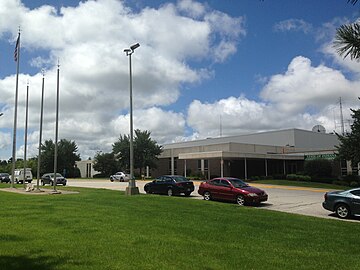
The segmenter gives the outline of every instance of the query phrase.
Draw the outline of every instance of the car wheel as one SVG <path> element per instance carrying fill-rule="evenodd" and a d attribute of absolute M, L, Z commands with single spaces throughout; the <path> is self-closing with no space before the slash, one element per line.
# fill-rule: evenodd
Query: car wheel
<path fill-rule="evenodd" d="M 169 196 L 173 196 L 173 191 L 170 187 L 167 191 L 167 195 Z"/>
<path fill-rule="evenodd" d="M 340 218 L 344 219 L 349 217 L 350 215 L 350 210 L 348 206 L 344 204 L 340 204 L 336 206 L 335 211 L 336 215 Z"/>
<path fill-rule="evenodd" d="M 53 186 L 54 184 L 54 182 L 52 181 L 50 181 L 50 185 Z"/>
<path fill-rule="evenodd" d="M 236 201 L 238 205 L 243 206 L 245 204 L 245 200 L 243 196 L 242 195 L 238 195 L 236 199 Z"/>
<path fill-rule="evenodd" d="M 210 192 L 206 191 L 203 196 L 204 198 L 204 200 L 209 201 L 211 200 L 211 196 Z"/>
<path fill-rule="evenodd" d="M 185 196 L 188 197 L 190 196 L 191 192 L 185 192 Z"/>
<path fill-rule="evenodd" d="M 66 186 L 66 183 L 64 183 L 63 186 Z"/>
<path fill-rule="evenodd" d="M 113 182 L 114 181 L 113 178 L 110 178 L 110 181 Z"/>
<path fill-rule="evenodd" d="M 45 182 L 43 181 L 41 181 L 42 186 L 45 186 Z"/>
<path fill-rule="evenodd" d="M 146 194 L 150 194 L 151 192 L 150 193 L 150 188 L 146 186 L 145 185 L 144 190 L 146 193 Z"/>

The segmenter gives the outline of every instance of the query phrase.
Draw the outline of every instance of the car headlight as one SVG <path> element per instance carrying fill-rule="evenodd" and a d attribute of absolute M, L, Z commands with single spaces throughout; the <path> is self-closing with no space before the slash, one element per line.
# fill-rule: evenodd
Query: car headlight
<path fill-rule="evenodd" d="M 257 197 L 259 195 L 255 193 L 249 193 L 248 196 L 253 197 Z"/>

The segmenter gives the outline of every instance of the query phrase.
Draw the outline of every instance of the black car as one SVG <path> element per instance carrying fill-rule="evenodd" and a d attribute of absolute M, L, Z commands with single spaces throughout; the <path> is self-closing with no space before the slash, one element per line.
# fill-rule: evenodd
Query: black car
<path fill-rule="evenodd" d="M 347 218 L 352 215 L 360 215 L 360 188 L 357 188 L 344 191 L 334 191 L 325 193 L 324 197 L 323 208 L 330 211 L 335 212 L 339 218 Z"/>
<path fill-rule="evenodd" d="M 185 194 L 185 196 L 190 196 L 191 192 L 195 191 L 194 190 L 194 186 L 193 182 L 188 180 L 186 177 L 179 175 L 165 175 L 157 178 L 151 182 L 146 184 L 144 187 L 145 192 L 147 193 L 151 193 L 166 194 L 169 196 L 180 194 Z"/>
<path fill-rule="evenodd" d="M 0 173 L 0 182 L 3 183 L 3 182 L 8 183 L 10 182 L 10 178 L 8 173 Z"/>
<path fill-rule="evenodd" d="M 54 185 L 54 173 L 46 173 L 48 174 L 44 174 L 41 178 L 41 184 L 44 186 L 46 184 Z M 60 173 L 57 173 L 56 176 L 56 185 L 60 185 L 58 184 L 65 186 L 67 183 L 67 179 L 63 177 Z"/>

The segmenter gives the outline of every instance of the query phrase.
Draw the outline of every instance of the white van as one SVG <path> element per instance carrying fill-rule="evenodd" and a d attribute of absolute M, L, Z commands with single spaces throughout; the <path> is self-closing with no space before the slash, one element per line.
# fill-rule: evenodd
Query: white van
<path fill-rule="evenodd" d="M 23 183 L 24 179 L 24 169 L 15 169 L 14 174 L 14 182 L 18 184 L 19 183 Z M 32 171 L 31 173 L 31 168 L 26 168 L 25 182 L 31 183 L 33 178 Z"/>

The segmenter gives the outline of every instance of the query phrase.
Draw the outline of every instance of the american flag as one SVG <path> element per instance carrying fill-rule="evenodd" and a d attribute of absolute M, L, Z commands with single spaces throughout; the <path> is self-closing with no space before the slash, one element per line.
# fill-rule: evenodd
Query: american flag
<path fill-rule="evenodd" d="M 20 37 L 20 33 L 19 36 L 18 36 L 15 48 L 14 55 L 14 59 L 16 63 L 18 60 L 18 53 L 19 47 Z"/>

